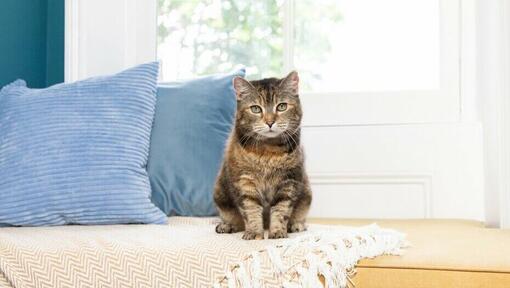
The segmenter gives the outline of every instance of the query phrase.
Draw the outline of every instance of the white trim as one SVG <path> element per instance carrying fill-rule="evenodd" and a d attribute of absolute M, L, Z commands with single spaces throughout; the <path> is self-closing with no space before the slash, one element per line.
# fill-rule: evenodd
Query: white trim
<path fill-rule="evenodd" d="M 500 189 L 501 187 L 500 204 L 501 221 L 500 226 L 503 228 L 510 228 L 510 5 L 509 1 L 502 1 L 503 8 L 502 11 L 502 34 L 503 68 L 502 74 L 503 82 L 503 89 L 501 101 L 502 101 L 502 119 L 501 150 L 501 178 Z"/>
<path fill-rule="evenodd" d="M 156 60 L 156 39 L 157 29 L 156 25 L 157 17 L 156 0 L 112 0 L 108 1 L 96 0 L 65 0 L 65 21 L 66 25 L 65 32 L 65 81 L 69 82 L 99 75 L 114 73 L 135 65 Z"/>
<path fill-rule="evenodd" d="M 65 82 L 70 82 L 74 79 L 78 79 L 78 70 L 79 66 L 78 63 L 79 43 L 78 39 L 79 23 L 79 14 L 78 3 L 73 0 L 65 0 L 65 65 L 65 69 L 64 76 Z"/>
<path fill-rule="evenodd" d="M 510 227 L 510 130 L 510 106 L 508 80 L 510 68 L 509 41 L 510 41 L 508 17 L 510 16 L 510 4 L 504 0 L 494 0 L 492 1 L 478 1 L 477 9 L 478 27 L 477 33 L 478 39 L 477 43 L 478 55 L 478 87 L 477 92 L 482 108 L 481 114 L 484 130 L 485 194 L 486 219 L 487 225 L 497 227 Z"/>
<path fill-rule="evenodd" d="M 461 29 L 460 38 L 460 85 L 460 109 L 461 121 L 466 122 L 471 122 L 480 121 L 479 104 L 477 101 L 476 93 L 477 85 L 477 48 L 476 50 L 477 44 L 476 29 L 477 25 L 476 6 L 476 0 L 461 0 L 460 31 Z"/>
<path fill-rule="evenodd" d="M 432 201 L 432 175 L 429 173 L 414 174 L 404 173 L 311 173 L 309 177 L 311 185 L 343 185 L 347 184 L 370 185 L 376 184 L 387 185 L 399 185 L 414 184 L 422 187 L 424 208 L 423 213 L 424 218 L 433 218 Z"/>
<path fill-rule="evenodd" d="M 284 45 L 283 52 L 284 57 L 283 62 L 283 66 L 284 73 L 288 73 L 294 69 L 294 16 L 295 18 L 294 9 L 295 4 L 294 0 L 285 0 L 283 4 L 283 32 L 284 36 L 283 45 Z"/>
<path fill-rule="evenodd" d="M 124 45 L 124 64 L 129 67 L 136 65 L 137 51 L 137 33 L 133 33 L 133 31 L 136 31 L 137 23 L 138 19 L 136 11 L 137 11 L 136 0 L 125 0 L 124 13 L 124 38 L 126 43 L 131 43 L 136 45 Z"/>

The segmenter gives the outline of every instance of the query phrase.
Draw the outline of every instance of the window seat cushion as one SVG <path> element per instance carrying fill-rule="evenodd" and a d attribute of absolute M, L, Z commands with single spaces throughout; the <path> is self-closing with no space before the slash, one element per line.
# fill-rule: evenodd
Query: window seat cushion
<path fill-rule="evenodd" d="M 375 222 L 382 227 L 395 229 L 406 234 L 411 245 L 401 257 L 384 256 L 362 261 L 358 264 L 358 273 L 353 279 L 357 287 L 369 288 L 390 287 L 394 288 L 407 287 L 510 287 L 510 230 L 485 228 L 482 222 L 462 220 L 375 220 L 371 219 L 360 220 L 313 219 L 309 222 L 325 224 L 336 224 L 352 226 L 365 225 Z"/>

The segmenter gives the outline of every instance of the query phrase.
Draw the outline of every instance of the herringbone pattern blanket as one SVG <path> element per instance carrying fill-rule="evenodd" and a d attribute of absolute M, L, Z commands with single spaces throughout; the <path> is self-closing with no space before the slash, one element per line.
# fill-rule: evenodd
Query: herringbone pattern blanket
<path fill-rule="evenodd" d="M 243 241 L 240 234 L 215 234 L 214 229 L 217 218 L 198 218 L 170 217 L 168 225 L 123 225 L 101 226 L 71 226 L 28 228 L 0 228 L 0 287 L 32 288 L 85 287 L 211 287 L 216 280 L 225 275 L 227 270 L 252 252 L 285 240 Z M 279 287 L 278 283 L 271 273 L 265 273 L 265 287 Z M 309 231 L 319 231 L 326 226 L 311 225 Z M 296 238 L 304 233 L 292 234 Z"/>

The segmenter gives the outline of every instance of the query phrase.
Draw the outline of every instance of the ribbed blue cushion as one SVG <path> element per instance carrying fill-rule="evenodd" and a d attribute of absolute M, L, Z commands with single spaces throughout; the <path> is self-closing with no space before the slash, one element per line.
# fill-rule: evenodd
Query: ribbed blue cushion
<path fill-rule="evenodd" d="M 155 119 L 152 135 L 148 169 L 152 188 L 152 201 L 167 215 L 208 216 L 217 214 L 213 200 L 213 186 L 221 164 L 227 138 L 231 130 L 236 109 L 236 102 L 235 93 L 232 86 L 232 79 L 236 76 L 244 76 L 245 72 L 243 69 L 233 73 L 208 76 L 186 81 L 159 84 L 157 95 L 157 106 Z"/>
<path fill-rule="evenodd" d="M 149 178 L 146 171 L 152 122 L 154 117 L 156 85 L 159 63 L 148 63 L 111 76 L 94 78 L 69 84 L 60 84 L 44 89 L 29 89 L 21 79 L 4 87 L 0 92 L 0 225 L 40 226 L 45 225 L 80 224 L 159 223 L 166 223 L 166 216 L 151 203 Z"/>

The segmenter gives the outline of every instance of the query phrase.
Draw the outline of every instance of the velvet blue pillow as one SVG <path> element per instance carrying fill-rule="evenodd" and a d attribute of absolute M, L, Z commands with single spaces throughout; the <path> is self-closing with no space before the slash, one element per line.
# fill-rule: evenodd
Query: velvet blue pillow
<path fill-rule="evenodd" d="M 151 128 L 155 110 L 158 63 L 148 63 L 111 76 L 94 78 L 69 84 L 60 84 L 44 89 L 29 89 L 21 79 L 4 87 L 0 92 L 0 226 L 32 226 L 74 224 L 166 223 L 166 216 L 150 202 L 150 184 L 146 170 Z"/>
<path fill-rule="evenodd" d="M 158 85 L 156 115 L 152 133 L 148 169 L 152 190 L 152 201 L 164 212 L 168 215 L 201 216 L 209 216 L 217 213 L 212 196 L 215 179 L 222 161 L 226 141 L 231 130 L 236 109 L 236 99 L 232 84 L 233 77 L 244 76 L 245 71 L 241 70 L 231 74 L 207 76 L 193 80 L 173 83 L 162 83 Z"/>

